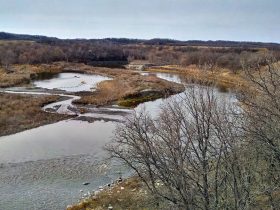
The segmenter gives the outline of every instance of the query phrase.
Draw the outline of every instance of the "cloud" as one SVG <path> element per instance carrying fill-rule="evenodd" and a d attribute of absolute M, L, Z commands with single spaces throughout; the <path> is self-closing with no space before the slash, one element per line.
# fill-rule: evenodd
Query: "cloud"
<path fill-rule="evenodd" d="M 52 36 L 73 38 L 78 37 L 90 38 L 115 37 L 145 38 L 162 37 L 177 39 L 202 39 L 206 40 L 213 39 L 264 41 L 269 41 L 280 42 L 280 38 L 276 35 L 280 33 L 280 24 L 279 26 L 280 13 L 277 11 L 280 6 L 280 2 L 276 0 L 193 0 L 143 0 L 139 1 L 123 0 L 62 0 L 58 1 L 54 0 L 42 0 L 38 1 L 32 0 L 0 0 L 0 30 L 21 33 L 43 34 Z"/>

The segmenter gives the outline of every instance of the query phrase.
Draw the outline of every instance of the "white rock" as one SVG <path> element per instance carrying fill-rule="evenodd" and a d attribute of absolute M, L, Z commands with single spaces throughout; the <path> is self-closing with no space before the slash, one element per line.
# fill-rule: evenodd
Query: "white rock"
<path fill-rule="evenodd" d="M 68 209 L 74 207 L 71 205 L 67 205 L 66 209 L 67 208 Z"/>
<path fill-rule="evenodd" d="M 100 193 L 102 191 L 96 190 L 94 193 L 94 195 L 96 195 Z"/>

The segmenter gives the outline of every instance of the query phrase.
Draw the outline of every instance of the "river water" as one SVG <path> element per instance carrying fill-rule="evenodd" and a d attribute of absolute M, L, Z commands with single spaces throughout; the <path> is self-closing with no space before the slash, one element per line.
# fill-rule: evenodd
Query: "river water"
<path fill-rule="evenodd" d="M 102 148 L 112 139 L 117 123 L 133 110 L 125 110 L 117 108 L 102 108 L 93 110 L 92 113 L 84 114 L 79 114 L 79 117 L 86 116 L 96 118 L 92 122 L 82 121 L 77 118 L 66 120 L 32 129 L 7 136 L 0 137 L 0 209 L 7 210 L 11 209 L 15 210 L 46 209 L 59 210 L 64 209 L 69 204 L 77 202 L 83 193 L 90 191 L 113 181 L 120 176 L 124 176 L 128 175 L 128 170 L 124 167 L 115 164 L 111 164 L 106 160 L 107 155 Z M 94 89 L 97 83 L 110 78 L 91 75 L 68 73 L 64 73 L 48 80 L 38 81 L 33 82 L 35 86 L 50 89 L 59 89 L 71 92 L 90 90 Z M 137 111 L 144 109 L 154 116 L 158 114 L 160 106 L 167 100 L 177 97 L 175 94 L 167 99 L 161 99 L 141 104 L 134 109 Z M 179 83 L 184 83 L 179 75 L 163 73 L 155 73 L 156 77 Z M 221 97 L 225 97 L 234 101 L 234 95 L 227 93 L 222 93 L 215 89 L 215 92 Z M 52 108 L 58 104 L 47 105 L 47 108 Z M 68 99 L 67 106 L 71 105 L 71 100 Z M 86 186 L 82 185 L 85 182 L 91 182 Z M 64 102 L 59 102 L 59 106 Z"/>
<path fill-rule="evenodd" d="M 47 89 L 57 89 L 64 90 L 68 92 L 72 92 L 87 91 L 94 90 L 97 84 L 102 81 L 107 80 L 111 79 L 110 78 L 98 75 L 93 75 L 77 73 L 61 73 L 53 75 L 53 78 L 34 81 L 34 86 L 39 87 Z"/>

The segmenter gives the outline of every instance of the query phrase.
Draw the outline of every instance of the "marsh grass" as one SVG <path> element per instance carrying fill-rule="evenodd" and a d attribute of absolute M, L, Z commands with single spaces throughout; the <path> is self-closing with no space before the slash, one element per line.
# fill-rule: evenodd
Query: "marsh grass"
<path fill-rule="evenodd" d="M 82 96 L 80 100 L 74 102 L 77 103 L 84 104 L 105 105 L 115 103 L 121 106 L 130 107 L 134 107 L 140 103 L 156 99 L 161 97 L 170 95 L 184 91 L 184 86 L 179 84 L 160 79 L 154 76 L 142 76 L 138 74 L 120 74 L 112 80 L 104 81 L 97 85 L 97 91 L 91 94 Z"/>
<path fill-rule="evenodd" d="M 57 96 L 37 96 L 12 94 L 0 93 L 0 136 L 7 135 L 18 132 L 28 129 L 40 126 L 68 118 L 68 116 L 49 113 L 44 112 L 41 108 L 46 104 L 53 102 L 60 98 Z"/>
<path fill-rule="evenodd" d="M 214 85 L 224 92 L 230 90 L 228 89 L 237 90 L 241 90 L 245 89 L 249 86 L 244 78 L 244 75 L 242 71 L 237 71 L 237 73 L 232 73 L 230 70 L 221 68 L 213 70 L 213 71 L 201 69 L 194 65 L 191 65 L 187 67 L 178 66 L 174 65 L 169 65 L 165 66 L 151 67 L 149 71 L 159 72 L 174 73 L 178 73 L 185 77 L 188 82 L 204 85 Z"/>
<path fill-rule="evenodd" d="M 142 102 L 155 99 L 165 94 L 171 94 L 183 91 L 184 87 L 181 85 L 163 80 L 154 76 L 143 76 L 135 72 L 123 69 L 115 69 L 99 67 L 95 67 L 79 63 L 55 62 L 57 63 L 34 65 L 12 65 L 13 73 L 7 73 L 4 68 L 0 68 L 0 87 L 8 87 L 25 85 L 31 83 L 32 78 L 36 77 L 36 74 L 45 73 L 76 72 L 81 73 L 96 74 L 109 77 L 112 79 L 110 80 L 104 81 L 98 84 L 95 92 L 81 94 L 82 98 L 74 103 L 81 104 L 106 105 L 120 102 L 118 103 L 128 106 L 134 106 Z M 146 96 L 134 97 L 144 90 L 151 90 L 161 93 L 151 96 Z M 131 100 L 127 100 L 127 96 L 132 96 Z"/>
<path fill-rule="evenodd" d="M 141 103 L 148 102 L 146 101 L 151 101 L 164 97 L 164 95 L 159 93 L 152 93 L 154 94 L 150 94 L 145 96 L 141 96 L 135 97 L 131 96 L 131 98 L 126 99 L 122 99 L 118 100 L 117 104 L 120 106 L 127 107 L 135 107 Z"/>

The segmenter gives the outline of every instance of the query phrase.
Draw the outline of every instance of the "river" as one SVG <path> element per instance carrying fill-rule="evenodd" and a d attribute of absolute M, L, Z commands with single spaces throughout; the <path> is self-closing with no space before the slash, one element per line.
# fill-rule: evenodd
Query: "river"
<path fill-rule="evenodd" d="M 28 130 L 11 135 L 0 137 L 0 209 L 7 210 L 13 209 L 14 210 L 46 209 L 59 210 L 64 209 L 69 204 L 78 202 L 83 194 L 113 181 L 120 176 L 127 176 L 129 173 L 127 169 L 116 164 L 109 163 L 106 159 L 107 155 L 102 148 L 112 139 L 116 125 L 127 115 L 134 111 L 129 109 L 121 109 L 117 107 L 92 108 L 91 113 L 83 114 L 77 112 L 71 102 L 78 97 L 71 94 L 69 92 L 84 91 L 92 90 L 97 83 L 110 78 L 103 78 L 99 76 L 73 73 L 63 73 L 51 79 L 33 82 L 35 86 L 48 89 L 61 89 L 67 92 L 59 95 L 68 97 L 69 99 L 47 105 L 43 109 L 47 111 L 49 110 L 61 113 L 75 114 L 79 116 L 70 119 Z M 165 99 L 160 99 L 141 104 L 134 109 L 137 111 L 144 109 L 149 112 L 155 117 L 158 113 L 161 105 L 166 101 L 178 96 L 178 94 Z M 163 79 L 179 83 L 184 83 L 184 81 L 179 75 L 164 73 L 152 73 Z M 215 93 L 234 101 L 234 96 L 229 93 L 223 93 L 215 89 Z M 95 119 L 89 122 L 80 120 L 83 117 L 89 117 Z M 90 182 L 87 186 L 83 185 L 84 182 Z M 48 94 L 38 92 L 32 94 Z M 30 90 L 24 94 L 31 94 Z M 144 75 L 150 73 L 141 73 Z"/>

